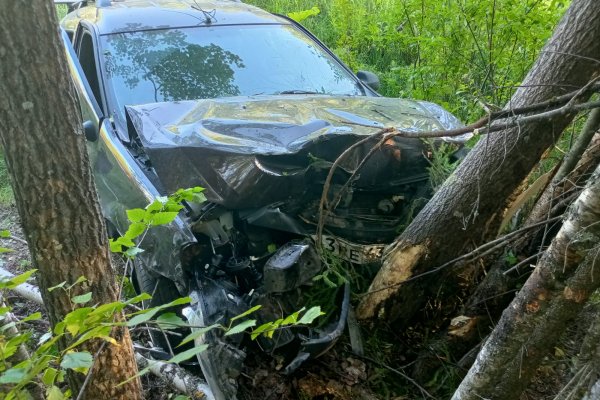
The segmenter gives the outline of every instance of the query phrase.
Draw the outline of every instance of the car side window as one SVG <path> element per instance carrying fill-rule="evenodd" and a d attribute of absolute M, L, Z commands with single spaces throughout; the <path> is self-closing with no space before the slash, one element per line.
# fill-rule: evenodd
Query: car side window
<path fill-rule="evenodd" d="M 96 62 L 94 55 L 94 49 L 92 37 L 89 32 L 83 31 L 82 34 L 77 51 L 77 55 L 86 78 L 92 91 L 92 93 L 98 104 L 102 104 L 100 86 L 98 78 L 98 72 Z"/>

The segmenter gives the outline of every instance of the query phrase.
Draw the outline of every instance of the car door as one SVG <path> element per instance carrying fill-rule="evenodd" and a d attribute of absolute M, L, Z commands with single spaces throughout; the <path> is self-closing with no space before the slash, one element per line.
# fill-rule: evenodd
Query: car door
<path fill-rule="evenodd" d="M 61 32 L 70 71 L 80 103 L 82 119 L 87 127 L 86 133 L 88 152 L 100 202 L 104 216 L 121 235 L 129 226 L 126 211 L 135 208 L 142 208 L 159 196 L 162 195 L 146 176 L 125 146 L 117 136 L 111 121 L 104 93 L 101 70 L 98 60 L 98 50 L 93 28 L 86 24 L 80 24 L 74 37 L 73 46 L 66 32 Z M 146 237 L 144 247 L 149 258 L 146 265 L 157 273 L 175 281 L 183 293 L 186 284 L 180 264 L 179 251 L 184 245 L 197 241 L 185 222 L 179 217 L 170 224 L 153 228 Z"/>
<path fill-rule="evenodd" d="M 67 58 L 80 103 L 82 119 L 85 128 L 89 158 L 98 191 L 99 199 L 105 216 L 121 233 L 128 227 L 125 210 L 137 207 L 142 207 L 159 195 L 158 191 L 145 177 L 141 171 L 136 171 L 136 164 L 127 150 L 117 137 L 107 112 L 107 108 L 98 61 L 95 36 L 91 27 L 80 24 L 74 36 L 74 48 L 70 42 L 67 35 L 63 32 L 63 41 L 67 52 Z"/>

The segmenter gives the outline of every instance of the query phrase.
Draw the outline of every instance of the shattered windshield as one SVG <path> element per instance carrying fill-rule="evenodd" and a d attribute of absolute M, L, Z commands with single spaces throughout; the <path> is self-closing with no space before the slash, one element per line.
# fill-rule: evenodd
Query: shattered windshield
<path fill-rule="evenodd" d="M 361 89 L 354 78 L 328 54 L 302 33 L 291 26 L 279 25 L 243 25 L 239 26 L 219 26 L 131 32 L 102 36 L 102 52 L 105 72 L 119 110 L 123 113 L 123 106 L 169 101 L 255 95 L 316 93 L 336 95 L 362 95 Z"/>

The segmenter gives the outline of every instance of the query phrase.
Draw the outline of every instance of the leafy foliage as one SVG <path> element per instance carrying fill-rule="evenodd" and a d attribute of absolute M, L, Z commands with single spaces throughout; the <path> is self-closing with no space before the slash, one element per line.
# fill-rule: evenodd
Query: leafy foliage
<path fill-rule="evenodd" d="M 91 340 L 98 340 L 117 345 L 111 335 L 114 326 L 124 326 L 131 328 L 145 325 L 164 330 L 184 327 L 192 329 L 192 333 L 185 338 L 180 345 L 193 341 L 211 330 L 220 330 L 225 336 L 241 334 L 252 328 L 250 335 L 253 340 L 262 335 L 270 338 L 275 330 L 295 326 L 307 325 L 323 314 L 319 307 L 299 310 L 291 315 L 256 327 L 258 321 L 247 318 L 262 307 L 258 305 L 230 319 L 228 325 L 215 324 L 207 327 L 191 326 L 174 313 L 164 313 L 157 316 L 159 312 L 172 307 L 189 303 L 192 299 L 187 297 L 176 299 L 166 304 L 144 309 L 135 308 L 131 311 L 131 306 L 152 298 L 149 294 L 143 293 L 132 298 L 94 306 L 92 292 L 72 296 L 72 291 L 87 280 L 84 276 L 71 283 L 63 282 L 47 290 L 62 290 L 71 304 L 71 311 L 47 333 L 40 338 L 29 358 L 17 361 L 14 357 L 23 344 L 32 344 L 32 332 L 24 331 L 6 335 L 10 328 L 23 327 L 23 323 L 42 318 L 41 313 L 34 313 L 16 322 L 9 318 L 11 307 L 0 303 L 0 400 L 29 398 L 28 388 L 32 384 L 43 385 L 48 399 L 56 400 L 69 398 L 71 393 L 61 391 L 67 371 L 85 374 L 94 366 L 93 354 L 78 350 L 82 344 Z M 182 208 L 182 201 L 204 201 L 201 187 L 179 190 L 171 196 L 158 198 L 143 209 L 134 209 L 126 212 L 131 225 L 123 236 L 110 241 L 111 250 L 125 256 L 128 262 L 143 250 L 140 246 L 146 232 L 156 226 L 172 223 Z M 12 289 L 30 279 L 36 270 L 31 270 L 13 278 L 0 280 L 0 301 L 3 291 Z M 179 363 L 185 361 L 206 350 L 207 345 L 203 344 L 175 354 L 167 363 Z M 150 370 L 150 365 L 131 378 L 143 375 Z M 0 237 L 5 238 L 11 237 L 9 231 L 0 231 Z M 125 321 L 116 317 L 125 313 Z M 64 343 L 59 351 L 58 342 Z"/>
<path fill-rule="evenodd" d="M 316 5 L 321 13 L 301 22 L 329 46 L 346 63 L 354 70 L 364 69 L 379 73 L 382 83 L 381 93 L 386 96 L 425 99 L 442 105 L 464 120 L 474 120 L 483 113 L 478 101 L 499 105 L 504 104 L 527 72 L 545 41 L 570 1 L 545 0 L 541 1 L 493 0 L 426 1 L 420 0 L 332 0 L 326 1 L 304 0 L 249 0 L 253 4 L 277 13 L 287 13 L 310 9 Z"/>

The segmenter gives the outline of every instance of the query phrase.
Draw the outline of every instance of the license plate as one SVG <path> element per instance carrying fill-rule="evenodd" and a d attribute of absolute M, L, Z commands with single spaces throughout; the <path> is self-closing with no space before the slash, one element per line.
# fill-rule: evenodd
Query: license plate
<path fill-rule="evenodd" d="M 366 264 L 380 261 L 383 254 L 384 249 L 386 245 L 380 244 L 373 244 L 367 245 L 357 244 L 338 237 L 326 235 L 322 235 L 322 243 L 323 249 L 347 261 L 358 264 Z M 317 240 L 316 235 L 313 235 L 313 240 Z"/>

